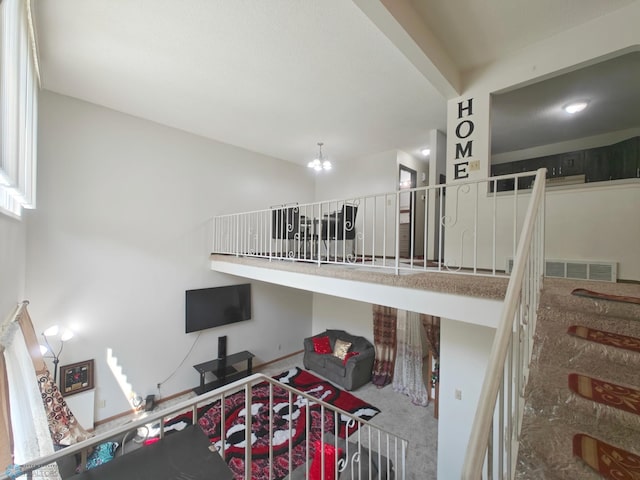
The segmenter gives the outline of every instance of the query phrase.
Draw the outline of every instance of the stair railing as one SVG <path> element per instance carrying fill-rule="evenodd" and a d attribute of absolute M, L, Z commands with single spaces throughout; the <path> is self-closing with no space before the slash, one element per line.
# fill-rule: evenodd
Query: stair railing
<path fill-rule="evenodd" d="M 349 469 L 353 478 L 366 478 L 371 480 L 393 478 L 404 480 L 406 476 L 406 461 L 408 441 L 317 398 L 262 374 L 255 374 L 217 389 L 154 412 L 146 412 L 139 418 L 108 431 L 58 451 L 50 455 L 35 459 L 24 465 L 14 466 L 0 473 L 0 480 L 7 480 L 19 477 L 30 479 L 44 473 L 49 478 L 58 478 L 56 462 L 68 457 L 80 456 L 79 471 L 85 471 L 88 451 L 102 443 L 127 436 L 138 429 L 157 432 L 160 439 L 165 436 L 164 421 L 190 410 L 195 425 L 198 417 L 198 408 L 217 401 L 226 406 L 226 398 L 244 391 L 244 412 L 255 412 L 258 406 L 253 405 L 252 387 L 263 382 L 268 383 L 268 413 L 269 423 L 266 429 L 270 439 L 274 439 L 276 426 L 273 415 L 274 410 L 289 412 L 282 417 L 287 421 L 285 437 L 293 438 L 295 425 L 287 420 L 300 415 L 301 407 L 315 405 L 314 414 L 310 408 L 305 408 L 304 423 L 306 427 L 300 445 L 304 445 L 306 464 L 294 465 L 293 446 L 287 439 L 288 450 L 287 459 L 289 478 L 296 468 L 305 473 L 300 478 L 309 479 L 312 440 L 320 440 L 324 448 L 342 448 L 343 456 L 328 464 L 321 455 L 322 478 L 333 468 L 336 479 L 343 470 Z M 220 440 L 212 445 L 214 454 L 219 454 L 226 462 L 229 458 L 227 451 L 229 438 L 238 434 L 237 430 L 228 432 L 222 428 Z M 252 479 L 252 442 L 246 442 L 244 461 L 244 478 Z M 274 388 L 284 389 L 288 399 L 285 406 L 281 403 L 274 405 Z M 312 416 L 320 417 L 320 429 L 314 431 L 313 438 L 309 435 Z M 252 422 L 245 422 L 244 438 L 252 438 Z M 269 441 L 269 466 L 273 469 L 274 449 L 273 441 Z M 227 408 L 220 411 L 220 424 L 224 426 L 228 413 Z M 339 439 L 340 428 L 344 429 L 347 439 Z M 269 478 L 275 478 L 271 470 Z M 277 428 L 283 429 L 280 421 Z M 364 475 L 361 471 L 373 473 Z"/>
<path fill-rule="evenodd" d="M 497 479 L 513 479 L 515 474 L 524 404 L 523 396 L 528 377 L 536 318 L 544 271 L 544 235 L 545 179 L 546 169 L 539 169 L 537 173 L 530 203 L 524 221 L 505 298 L 503 310 L 496 332 L 469 440 L 462 472 L 462 480 Z"/>

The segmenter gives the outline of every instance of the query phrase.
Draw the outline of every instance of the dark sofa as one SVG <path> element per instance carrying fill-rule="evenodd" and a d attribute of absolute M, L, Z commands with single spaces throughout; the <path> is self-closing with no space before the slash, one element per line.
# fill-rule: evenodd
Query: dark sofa
<path fill-rule="evenodd" d="M 364 337 L 352 335 L 342 330 L 335 330 L 329 329 L 324 332 L 304 339 L 304 349 L 303 364 L 306 369 L 315 371 L 325 378 L 347 390 L 354 390 L 370 381 L 375 357 L 375 350 L 373 345 Z M 353 343 L 349 351 L 359 352 L 358 354 L 349 358 L 345 365 L 341 359 L 331 354 L 321 354 L 314 352 L 313 338 L 327 335 L 329 339 L 332 351 L 337 339 Z"/>

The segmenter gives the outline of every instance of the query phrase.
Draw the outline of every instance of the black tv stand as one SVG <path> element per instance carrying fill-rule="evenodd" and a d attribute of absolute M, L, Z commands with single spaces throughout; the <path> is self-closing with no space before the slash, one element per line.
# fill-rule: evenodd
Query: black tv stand
<path fill-rule="evenodd" d="M 200 385 L 192 390 L 199 395 L 240 379 L 252 374 L 252 360 L 255 355 L 248 351 L 243 351 L 225 357 L 221 359 L 217 359 L 195 365 L 193 367 L 200 375 Z M 205 383 L 205 374 L 210 371 L 214 377 L 213 381 Z M 233 366 L 246 361 L 246 368 L 239 370 Z"/>

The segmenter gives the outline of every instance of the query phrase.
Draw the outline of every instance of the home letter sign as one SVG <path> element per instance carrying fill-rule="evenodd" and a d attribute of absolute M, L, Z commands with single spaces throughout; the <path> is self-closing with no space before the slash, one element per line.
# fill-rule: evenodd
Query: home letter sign
<path fill-rule="evenodd" d="M 468 160 L 464 161 L 457 160 L 472 158 L 473 146 L 473 138 L 469 138 L 473 135 L 475 127 L 473 119 L 473 97 L 465 101 L 458 102 L 458 123 L 455 129 L 456 142 L 455 147 L 454 180 L 469 178 L 468 170 L 469 164 Z"/>

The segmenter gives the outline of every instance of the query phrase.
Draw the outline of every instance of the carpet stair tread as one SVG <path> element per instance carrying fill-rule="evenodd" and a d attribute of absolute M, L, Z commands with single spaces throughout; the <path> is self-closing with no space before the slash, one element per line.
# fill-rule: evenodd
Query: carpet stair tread
<path fill-rule="evenodd" d="M 574 281 L 563 279 L 553 279 L 547 278 L 544 282 L 544 291 L 540 301 L 541 310 L 550 305 L 555 309 L 614 316 L 616 317 L 640 320 L 640 305 L 606 300 L 596 300 L 589 298 L 581 297 L 570 294 L 574 289 L 579 288 L 601 292 L 607 294 L 611 294 L 636 297 L 640 297 L 640 285 L 630 283 L 626 284 L 622 283 L 586 282 Z"/>
<path fill-rule="evenodd" d="M 590 371 L 594 377 L 608 379 L 614 382 L 632 385 L 638 382 L 640 365 L 640 352 L 637 352 L 597 343 L 567 334 L 564 328 L 559 329 L 553 328 L 537 333 L 531 361 L 542 367 L 548 365 L 588 374 Z"/>
<path fill-rule="evenodd" d="M 543 462 L 551 467 L 550 470 L 558 473 L 561 478 L 573 479 L 592 478 L 582 476 L 577 473 L 590 470 L 578 460 L 573 453 L 573 437 L 577 434 L 586 434 L 616 446 L 638 456 L 638 431 L 621 428 L 614 431 L 599 424 L 589 425 L 579 424 L 575 425 L 557 421 L 550 421 L 537 417 L 529 416 L 523 424 L 523 428 L 521 436 L 521 450 L 518 461 L 524 464 L 528 462 L 533 466 L 537 462 Z M 573 476 L 567 473 L 574 472 Z M 600 478 L 597 474 L 594 478 Z"/>
<path fill-rule="evenodd" d="M 550 422 L 562 422 L 567 425 L 583 428 L 590 428 L 595 426 L 610 431 L 614 434 L 622 429 L 628 432 L 635 431 L 634 437 L 640 437 L 640 415 L 613 406 L 595 402 L 571 391 L 568 379 L 573 372 L 569 370 L 547 368 L 536 372 L 531 375 L 525 396 L 525 416 L 539 416 Z"/>
<path fill-rule="evenodd" d="M 601 480 L 602 477 L 574 456 L 572 448 L 574 435 L 582 432 L 573 429 L 561 424 L 552 424 L 529 417 L 523 424 L 518 462 L 518 473 L 515 478 L 523 480 L 556 478 L 564 480 Z"/>
<path fill-rule="evenodd" d="M 568 377 L 569 388 L 571 392 L 576 394 L 585 399 L 590 400 L 600 405 L 610 406 L 617 411 L 622 411 L 633 414 L 633 417 L 640 417 L 640 390 L 627 386 L 575 373 L 571 373 Z"/>
<path fill-rule="evenodd" d="M 602 474 L 604 478 L 619 479 L 627 479 L 631 480 L 640 478 L 640 456 L 631 452 L 625 450 L 616 445 L 612 445 L 597 438 L 583 434 L 575 434 L 573 441 L 573 453 L 594 470 Z"/>
<path fill-rule="evenodd" d="M 558 308 L 549 307 L 539 308 L 538 315 L 539 321 L 546 321 L 557 327 L 576 325 L 580 325 L 591 328 L 604 330 L 627 335 L 633 337 L 640 338 L 640 319 L 620 317 L 613 315 L 606 315 L 590 312 L 583 312 Z"/>
<path fill-rule="evenodd" d="M 640 305 L 640 297 L 635 296 L 621 295 L 603 293 L 601 290 L 591 290 L 583 288 L 577 288 L 572 290 L 571 294 L 575 296 L 590 298 L 596 300 L 603 300 L 635 304 Z"/>
<path fill-rule="evenodd" d="M 620 349 L 628 350 L 633 352 L 640 353 L 640 338 L 600 329 L 596 329 L 580 325 L 572 325 L 567 330 L 567 334 L 592 342 Z"/>

